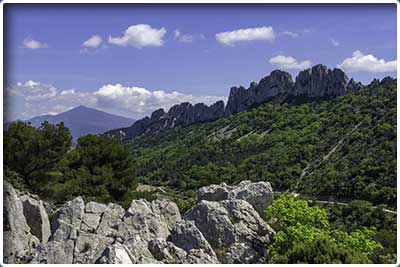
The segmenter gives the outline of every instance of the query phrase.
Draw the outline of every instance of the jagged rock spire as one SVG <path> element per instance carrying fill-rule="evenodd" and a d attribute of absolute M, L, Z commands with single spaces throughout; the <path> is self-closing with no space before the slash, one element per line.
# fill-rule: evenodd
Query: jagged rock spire
<path fill-rule="evenodd" d="M 234 114 L 253 107 L 256 105 L 266 102 L 279 95 L 312 98 L 323 98 L 340 96 L 352 91 L 358 90 L 361 85 L 348 77 L 342 70 L 335 68 L 332 70 L 324 65 L 320 64 L 300 72 L 294 82 L 291 75 L 287 72 L 279 70 L 274 70 L 267 76 L 261 79 L 258 83 L 252 82 L 247 90 L 244 86 L 231 88 L 226 108 L 223 101 L 219 101 L 210 106 L 200 103 L 193 105 L 187 102 L 175 105 L 166 113 L 161 109 L 154 111 L 150 117 L 146 117 L 136 122 L 129 128 L 119 129 L 107 132 L 106 134 L 114 138 L 122 140 L 128 140 L 147 132 L 157 132 L 173 128 L 177 126 L 187 126 L 196 123 L 210 121 Z"/>

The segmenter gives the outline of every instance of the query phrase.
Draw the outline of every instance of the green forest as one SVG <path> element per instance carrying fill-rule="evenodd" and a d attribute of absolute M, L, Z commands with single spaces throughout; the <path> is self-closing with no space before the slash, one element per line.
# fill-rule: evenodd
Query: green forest
<path fill-rule="evenodd" d="M 394 208 L 396 204 L 396 82 L 384 88 L 365 88 L 335 99 L 298 104 L 294 101 L 284 101 L 280 98 L 252 109 L 213 122 L 178 128 L 166 132 L 143 135 L 129 142 L 135 162 L 135 167 L 139 181 L 156 185 L 166 185 L 185 190 L 193 190 L 212 183 L 237 183 L 243 180 L 270 181 L 275 191 L 293 191 L 312 197 L 334 197 L 338 200 L 362 199 L 375 204 L 383 204 Z"/>
<path fill-rule="evenodd" d="M 301 101 L 280 96 L 269 102 L 240 113 L 211 122 L 176 128 L 161 133 L 148 133 L 122 144 L 105 136 L 89 135 L 79 138 L 75 148 L 71 148 L 72 138 L 69 129 L 62 124 L 54 125 L 45 122 L 38 129 L 23 122 L 12 123 L 4 136 L 4 167 L 5 179 L 11 182 L 16 188 L 30 191 L 57 205 L 78 196 L 83 196 L 87 201 L 114 202 L 127 207 L 132 199 L 138 198 L 155 199 L 157 195 L 150 192 L 140 192 L 135 189 L 139 183 L 166 187 L 168 197 L 176 201 L 182 212 L 190 208 L 194 201 L 195 190 L 205 185 L 222 183 L 236 184 L 243 180 L 270 181 L 275 192 L 282 193 L 266 211 L 265 219 L 275 218 L 276 240 L 269 249 L 273 255 L 271 262 L 282 263 L 384 263 L 396 261 L 396 225 L 395 216 L 385 213 L 384 209 L 396 210 L 396 81 L 383 88 L 367 87 L 341 97 L 308 101 Z M 347 202 L 347 206 L 318 204 L 316 200 L 325 200 Z M 286 192 L 300 194 L 297 199 Z"/>

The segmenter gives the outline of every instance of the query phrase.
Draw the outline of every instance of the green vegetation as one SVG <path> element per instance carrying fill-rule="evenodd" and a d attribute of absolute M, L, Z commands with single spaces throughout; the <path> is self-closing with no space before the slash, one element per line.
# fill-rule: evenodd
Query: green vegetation
<path fill-rule="evenodd" d="M 7 168 L 19 174 L 25 184 L 31 188 L 36 188 L 40 191 L 42 185 L 50 182 L 49 172 L 54 169 L 70 148 L 72 140 L 69 129 L 65 127 L 63 123 L 55 125 L 45 122 L 37 129 L 22 122 L 11 123 L 9 130 L 4 133 L 4 163 Z"/>
<path fill-rule="evenodd" d="M 374 262 L 381 263 L 396 263 L 396 255 L 397 251 L 396 234 L 397 229 L 396 214 L 389 214 L 383 210 L 383 206 L 373 206 L 370 202 L 358 200 L 353 200 L 347 206 L 339 205 L 324 205 L 328 214 L 328 219 L 333 228 L 345 231 L 353 231 L 365 227 L 375 227 L 377 231 L 374 240 L 382 244 L 383 248 L 378 255 L 374 258 Z"/>
<path fill-rule="evenodd" d="M 307 200 L 296 199 L 292 194 L 283 194 L 268 207 L 266 211 L 266 215 L 267 219 L 275 219 L 274 227 L 277 231 L 274 243 L 268 248 L 272 257 L 272 263 L 344 263 L 348 264 L 353 263 L 372 263 L 373 257 L 382 249 L 382 245 L 374 239 L 377 231 L 373 227 L 357 229 L 349 233 L 338 229 L 332 228 L 328 220 L 328 216 L 326 211 L 316 206 L 310 206 Z"/>
<path fill-rule="evenodd" d="M 88 201 L 93 200 L 101 202 L 117 202 L 127 207 L 135 196 L 133 191 L 136 187 L 133 159 L 128 149 L 117 142 L 108 138 L 90 135 L 79 138 L 76 149 L 70 149 L 71 139 L 68 129 L 61 124 L 55 126 L 45 122 L 37 129 L 21 122 L 11 124 L 9 131 L 5 133 L 4 161 L 6 169 L 6 178 L 18 188 L 28 188 L 32 192 L 38 194 L 42 197 L 55 203 L 62 203 L 77 196 L 84 196 Z"/>
<path fill-rule="evenodd" d="M 142 135 L 128 142 L 134 158 L 137 177 L 141 183 L 169 186 L 184 190 L 195 190 L 199 187 L 213 183 L 226 182 L 232 184 L 248 179 L 255 181 L 262 180 L 271 182 L 275 191 L 295 191 L 311 197 L 335 196 L 339 200 L 361 199 L 376 204 L 384 204 L 392 208 L 396 206 L 396 82 L 385 88 L 364 88 L 357 92 L 333 99 L 314 101 L 302 104 L 278 99 L 249 110 L 212 122 L 177 128 L 165 132 Z"/>
<path fill-rule="evenodd" d="M 54 181 L 51 185 L 51 193 L 57 200 L 65 198 L 64 201 L 78 195 L 84 196 L 89 200 L 95 200 L 106 203 L 112 201 L 129 205 L 132 198 L 131 191 L 136 188 L 135 177 L 135 171 L 132 164 L 133 159 L 128 150 L 116 141 L 105 137 L 101 137 L 93 135 L 88 135 L 78 139 L 78 143 L 76 148 L 68 153 L 59 164 L 56 171 L 53 172 Z"/>
<path fill-rule="evenodd" d="M 83 250 L 82 251 L 83 253 L 87 252 L 91 249 L 91 245 L 90 242 L 86 241 L 84 244 Z"/>

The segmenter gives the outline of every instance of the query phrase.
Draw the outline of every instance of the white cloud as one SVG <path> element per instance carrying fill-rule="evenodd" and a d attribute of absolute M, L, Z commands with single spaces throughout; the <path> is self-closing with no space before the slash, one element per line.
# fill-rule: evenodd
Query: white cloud
<path fill-rule="evenodd" d="M 88 48 L 96 48 L 100 46 L 102 42 L 102 40 L 101 36 L 98 35 L 94 35 L 92 36 L 81 45 Z"/>
<path fill-rule="evenodd" d="M 65 90 L 61 91 L 60 95 L 62 95 L 75 94 L 75 90 L 73 89 L 69 89 L 71 90 Z"/>
<path fill-rule="evenodd" d="M 310 62 L 312 61 L 307 60 L 300 62 L 297 61 L 294 57 L 288 56 L 279 55 L 274 57 L 269 60 L 270 63 L 284 69 L 305 69 L 310 67 L 312 63 Z"/>
<path fill-rule="evenodd" d="M 172 92 L 166 92 L 162 90 L 151 91 L 140 87 L 131 87 L 118 84 L 107 84 L 92 92 L 82 92 L 72 89 L 59 92 L 55 87 L 50 85 L 32 81 L 23 83 L 19 83 L 6 89 L 7 97 L 11 102 L 18 97 L 21 104 L 21 98 L 23 105 L 23 112 L 16 112 L 16 108 L 9 113 L 13 115 L 13 120 L 17 119 L 28 119 L 38 115 L 49 114 L 53 114 L 63 112 L 79 105 L 83 105 L 112 113 L 137 119 L 144 117 L 160 107 L 167 111 L 173 105 L 184 102 L 212 104 L 219 100 L 226 101 L 226 97 L 216 96 L 196 96 L 189 94 L 185 94 L 174 91 Z"/>
<path fill-rule="evenodd" d="M 300 34 L 293 32 L 289 31 L 285 31 L 280 33 L 283 35 L 286 35 L 293 38 L 297 38 L 299 35 Z"/>
<path fill-rule="evenodd" d="M 35 49 L 46 48 L 48 47 L 46 43 L 41 42 L 32 38 L 28 37 L 23 40 L 23 47 L 30 49 Z"/>
<path fill-rule="evenodd" d="M 164 43 L 163 37 L 166 32 L 165 28 L 156 29 L 151 27 L 150 25 L 144 24 L 136 24 L 138 25 L 133 25 L 128 28 L 121 37 L 113 37 L 109 36 L 108 41 L 111 44 L 122 46 L 130 46 L 138 48 L 149 46 L 162 46 Z"/>
<path fill-rule="evenodd" d="M 340 44 L 341 43 L 336 40 L 332 38 L 330 38 L 330 40 L 332 44 L 332 45 L 336 47 L 340 45 Z"/>
<path fill-rule="evenodd" d="M 202 34 L 182 34 L 182 32 L 178 29 L 177 28 L 174 32 L 174 38 L 180 42 L 185 43 L 191 43 L 195 41 L 196 40 L 201 39 L 205 39 L 205 36 Z"/>
<path fill-rule="evenodd" d="M 19 82 L 15 87 L 11 87 L 8 91 L 11 96 L 16 95 L 24 96 L 25 99 L 31 102 L 38 102 L 47 100 L 52 98 L 56 96 L 56 88 L 50 85 L 38 83 L 31 80 L 30 80 L 23 83 Z"/>
<path fill-rule="evenodd" d="M 271 41 L 275 39 L 275 34 L 272 27 L 267 27 L 262 27 L 242 29 L 237 29 L 237 30 L 218 33 L 215 36 L 217 41 L 224 45 L 233 46 L 237 43 L 242 42 L 261 40 Z"/>
<path fill-rule="evenodd" d="M 374 55 L 370 54 L 364 55 L 361 51 L 357 50 L 357 51 L 353 52 L 352 57 L 346 58 L 341 64 L 337 65 L 337 67 L 350 72 L 395 72 L 397 69 L 397 60 L 387 61 L 383 59 L 377 59 Z"/>

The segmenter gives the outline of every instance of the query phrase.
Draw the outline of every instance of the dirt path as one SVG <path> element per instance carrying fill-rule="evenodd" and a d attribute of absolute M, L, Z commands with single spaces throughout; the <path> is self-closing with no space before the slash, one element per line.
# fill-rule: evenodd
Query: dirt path
<path fill-rule="evenodd" d="M 361 121 L 352 129 L 336 143 L 336 144 L 327 154 L 323 156 L 322 161 L 318 163 L 315 167 L 316 168 L 323 162 L 329 159 L 330 156 L 336 151 L 346 138 L 360 127 L 363 121 Z M 307 174 L 311 166 L 311 163 L 308 163 L 306 167 L 303 169 L 299 178 L 297 181 L 295 186 L 293 190 L 293 193 L 295 193 L 298 187 L 302 181 L 304 176 Z"/>

